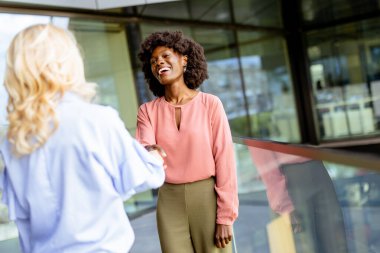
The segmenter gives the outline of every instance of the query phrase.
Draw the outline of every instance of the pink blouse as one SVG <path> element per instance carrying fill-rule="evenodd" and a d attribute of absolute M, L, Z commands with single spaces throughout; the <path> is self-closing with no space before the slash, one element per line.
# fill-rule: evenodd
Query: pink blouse
<path fill-rule="evenodd" d="M 217 195 L 217 224 L 232 225 L 238 214 L 238 201 L 237 188 L 236 167 L 231 133 L 226 115 L 221 102 L 219 98 L 210 94 L 199 92 L 192 100 L 182 105 L 173 105 L 167 102 L 163 96 L 140 106 L 138 116 L 136 138 L 144 145 L 158 144 L 164 149 L 167 155 L 165 159 L 167 167 L 165 180 L 167 183 L 178 184 L 188 183 L 210 178 L 215 176 L 216 182 L 215 188 Z M 175 117 L 175 108 L 181 108 L 181 117 L 179 130 L 177 127 Z"/>

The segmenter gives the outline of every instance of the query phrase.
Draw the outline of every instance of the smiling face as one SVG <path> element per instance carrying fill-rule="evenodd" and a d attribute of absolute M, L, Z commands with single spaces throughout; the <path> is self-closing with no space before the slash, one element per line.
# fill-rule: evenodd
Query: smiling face
<path fill-rule="evenodd" d="M 151 68 L 152 73 L 161 84 L 172 84 L 176 82 L 180 81 L 184 82 L 183 77 L 184 70 L 184 66 L 186 66 L 187 62 L 187 56 L 184 56 L 179 53 L 175 52 L 173 49 L 162 46 L 159 46 L 154 49 L 150 60 Z"/>

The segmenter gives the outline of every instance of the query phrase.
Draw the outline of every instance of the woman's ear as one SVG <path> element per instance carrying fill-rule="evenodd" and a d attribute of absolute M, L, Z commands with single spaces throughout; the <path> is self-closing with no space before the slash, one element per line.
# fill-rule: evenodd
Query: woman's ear
<path fill-rule="evenodd" d="M 183 65 L 184 67 L 187 66 L 188 57 L 189 56 L 185 55 L 182 57 Z"/>

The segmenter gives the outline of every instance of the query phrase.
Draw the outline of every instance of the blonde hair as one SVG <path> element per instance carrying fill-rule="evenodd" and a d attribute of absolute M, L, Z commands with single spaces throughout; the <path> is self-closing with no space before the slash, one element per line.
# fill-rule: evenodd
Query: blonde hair
<path fill-rule="evenodd" d="M 68 31 L 50 24 L 31 26 L 18 33 L 12 41 L 8 50 L 4 85 L 9 95 L 7 108 L 9 125 L 7 137 L 12 145 L 14 153 L 20 156 L 31 153 L 36 149 L 43 145 L 58 127 L 58 122 L 55 113 L 55 108 L 66 91 L 71 91 L 89 101 L 95 96 L 95 84 L 86 82 L 85 78 L 83 61 L 74 36 Z"/>

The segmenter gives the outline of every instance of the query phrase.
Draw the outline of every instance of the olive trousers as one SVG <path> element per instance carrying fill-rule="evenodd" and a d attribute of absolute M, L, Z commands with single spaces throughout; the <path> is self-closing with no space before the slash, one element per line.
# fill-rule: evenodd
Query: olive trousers
<path fill-rule="evenodd" d="M 217 248 L 214 243 L 214 239 L 216 223 L 216 193 L 214 189 L 215 181 L 211 178 L 191 183 L 181 184 L 172 184 L 166 183 L 160 188 L 158 193 L 157 214 L 157 223 L 161 249 L 163 253 L 232 253 L 232 241 L 223 249 Z"/>

